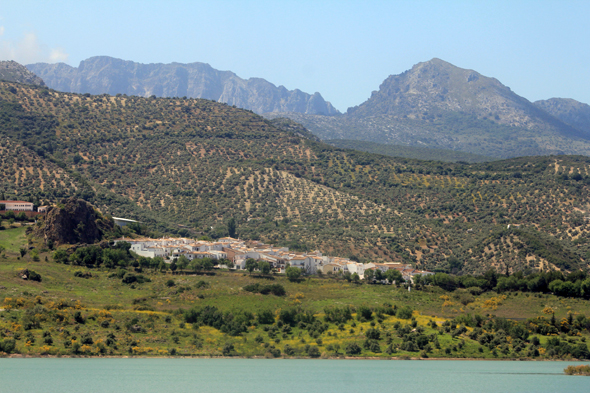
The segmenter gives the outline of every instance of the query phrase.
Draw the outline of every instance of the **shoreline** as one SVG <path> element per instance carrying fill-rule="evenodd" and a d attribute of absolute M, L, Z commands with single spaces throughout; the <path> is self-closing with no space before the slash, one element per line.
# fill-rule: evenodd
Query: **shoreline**
<path fill-rule="evenodd" d="M 484 358 L 437 358 L 405 357 L 359 357 L 341 356 L 319 357 L 315 358 L 307 357 L 283 357 L 249 356 L 109 356 L 65 355 L 61 356 L 53 355 L 39 355 L 17 354 L 0 355 L 0 359 L 33 359 L 44 358 L 67 359 L 242 359 L 265 360 L 367 360 L 390 361 L 486 361 L 525 362 L 545 362 L 549 361 L 572 362 L 584 362 L 584 360 L 578 359 L 543 359 L 521 358 L 488 359 Z"/>

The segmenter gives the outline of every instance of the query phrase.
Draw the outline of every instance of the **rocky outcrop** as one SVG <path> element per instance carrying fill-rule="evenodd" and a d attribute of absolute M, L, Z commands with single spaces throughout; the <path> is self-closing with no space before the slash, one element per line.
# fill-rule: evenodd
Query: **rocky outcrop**
<path fill-rule="evenodd" d="M 41 86 L 46 86 L 43 80 L 32 72 L 30 71 L 24 66 L 14 61 L 0 61 L 0 80 L 11 82 L 15 82 L 23 84 L 27 84 Z"/>
<path fill-rule="evenodd" d="M 143 96 L 204 98 L 251 110 L 257 113 L 278 112 L 296 112 L 300 113 L 332 115 L 340 113 L 329 102 L 325 101 L 319 93 L 311 95 L 297 89 L 289 90 L 282 86 L 277 87 L 273 84 L 261 78 L 242 79 L 232 72 L 216 70 L 207 64 L 201 63 L 142 64 L 104 56 L 98 56 L 82 61 L 77 68 L 62 63 L 56 64 L 40 63 L 28 65 L 29 69 L 42 77 L 51 88 L 66 92 L 115 95 L 120 94 Z"/>
<path fill-rule="evenodd" d="M 101 240 L 102 239 L 103 231 L 99 224 L 105 224 L 102 218 L 92 205 L 85 201 L 73 197 L 71 198 L 62 200 L 58 205 L 50 208 L 46 215 L 43 226 L 38 229 L 37 235 L 44 238 L 46 243 L 52 242 L 55 244 L 74 244 L 78 243 L 91 244 Z"/>

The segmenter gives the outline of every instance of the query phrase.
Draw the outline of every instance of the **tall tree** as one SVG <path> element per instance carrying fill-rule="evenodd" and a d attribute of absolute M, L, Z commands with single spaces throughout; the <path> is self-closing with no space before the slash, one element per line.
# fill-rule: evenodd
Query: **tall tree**
<path fill-rule="evenodd" d="M 236 235 L 236 222 L 234 218 L 233 217 L 228 221 L 227 226 L 229 237 L 235 237 Z"/>

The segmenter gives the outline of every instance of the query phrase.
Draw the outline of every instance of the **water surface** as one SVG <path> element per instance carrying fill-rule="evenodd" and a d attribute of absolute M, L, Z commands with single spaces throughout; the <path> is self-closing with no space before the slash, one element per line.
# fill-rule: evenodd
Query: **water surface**
<path fill-rule="evenodd" d="M 141 392 L 258 393 L 349 393 L 372 392 L 410 392 L 465 393 L 469 392 L 494 393 L 516 392 L 521 393 L 590 392 L 590 377 L 564 376 L 563 369 L 570 364 L 584 364 L 577 362 L 520 362 L 498 361 L 402 361 L 368 360 L 317 360 L 209 359 L 49 359 L 0 359 L 0 393 L 25 392 L 68 393 L 81 392 Z"/>

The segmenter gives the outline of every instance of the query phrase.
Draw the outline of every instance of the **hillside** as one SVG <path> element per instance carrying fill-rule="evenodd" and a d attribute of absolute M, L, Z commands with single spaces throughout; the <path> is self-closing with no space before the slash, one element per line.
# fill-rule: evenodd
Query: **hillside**
<path fill-rule="evenodd" d="M 590 145 L 589 134 L 567 124 L 519 96 L 495 79 L 484 76 L 472 70 L 462 69 L 439 59 L 432 60 L 418 64 L 402 74 L 389 76 L 367 101 L 358 106 L 349 108 L 345 115 L 332 117 L 300 114 L 268 114 L 271 118 L 275 116 L 289 117 L 303 125 L 323 140 L 334 139 L 360 140 L 379 143 L 427 147 L 462 151 L 485 156 L 506 158 L 529 155 L 572 154 L 590 155 Z"/>
<path fill-rule="evenodd" d="M 44 81 L 25 67 L 18 63 L 14 61 L 0 61 L 0 80 L 11 82 L 15 82 L 23 84 L 29 84 L 41 86 L 45 86 Z"/>
<path fill-rule="evenodd" d="M 371 142 L 356 140 L 334 139 L 323 141 L 332 146 L 345 149 L 352 149 L 372 153 L 385 155 L 393 157 L 398 157 L 421 160 L 429 160 L 449 162 L 458 162 L 458 161 L 471 163 L 486 162 L 496 160 L 491 157 L 487 157 L 459 151 L 448 150 L 414 146 L 393 145 Z"/>
<path fill-rule="evenodd" d="M 569 125 L 585 133 L 586 135 L 590 135 L 590 106 L 572 99 L 562 98 L 553 98 L 546 100 L 542 100 L 534 102 L 535 105 L 545 111 Z"/>
<path fill-rule="evenodd" d="M 102 213 L 142 221 L 154 229 L 187 235 L 224 236 L 227 232 L 227 220 L 235 217 L 239 236 L 302 249 L 320 248 L 324 253 L 365 260 L 408 261 L 425 268 L 445 271 L 480 272 L 492 266 L 499 270 L 554 269 L 570 270 L 588 266 L 589 250 L 588 197 L 590 158 L 575 156 L 530 157 L 476 164 L 410 160 L 335 148 L 301 136 L 296 129 L 280 128 L 254 113 L 207 100 L 173 98 L 149 98 L 101 95 L 97 96 L 61 93 L 43 88 L 1 82 L 0 87 L 0 174 L 0 190 L 8 198 L 55 201 L 74 194 L 97 206 Z M 507 224 L 519 224 L 518 232 L 507 229 Z"/>
<path fill-rule="evenodd" d="M 155 96 L 160 97 L 184 97 L 208 99 L 251 110 L 257 113 L 272 112 L 290 112 L 331 115 L 339 113 L 330 103 L 325 101 L 319 93 L 311 95 L 298 90 L 288 90 L 282 86 L 277 87 L 271 83 L 261 78 L 242 79 L 231 71 L 219 71 L 204 63 L 143 64 L 104 56 L 96 56 L 82 61 L 78 67 L 72 67 L 62 63 L 55 64 L 39 63 L 27 65 L 27 68 L 44 79 L 50 88 L 65 92 L 117 95 L 122 94 L 145 97 Z"/>

